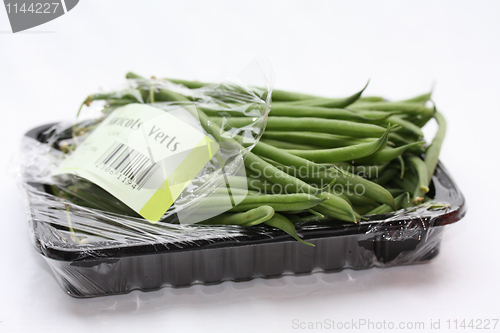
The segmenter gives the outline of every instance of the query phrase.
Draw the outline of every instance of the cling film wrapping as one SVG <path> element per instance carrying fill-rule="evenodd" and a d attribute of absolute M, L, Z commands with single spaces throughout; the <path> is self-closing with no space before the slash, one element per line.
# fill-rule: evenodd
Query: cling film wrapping
<path fill-rule="evenodd" d="M 78 235 L 82 231 L 74 221 L 75 206 L 95 212 L 101 217 L 111 213 L 128 218 L 137 218 L 142 223 L 153 224 L 159 221 L 183 225 L 196 223 L 218 215 L 237 205 L 247 193 L 247 185 L 240 182 L 232 191 L 234 177 L 245 177 L 244 157 L 258 141 L 264 129 L 270 106 L 273 77 L 265 63 L 254 62 L 239 74 L 219 83 L 193 89 L 161 79 L 136 77 L 130 78 L 125 86 L 118 90 L 91 95 L 84 102 L 76 120 L 55 124 L 43 132 L 43 143 L 26 138 L 22 150 L 31 152 L 21 164 L 24 185 L 43 184 L 45 195 L 66 207 L 62 224 L 71 225 L 72 237 L 88 244 L 90 236 L 88 232 Z M 225 125 L 215 134 L 206 130 L 210 125 L 205 113 L 220 113 L 222 120 L 236 115 L 250 119 L 250 124 L 243 127 Z M 216 195 L 221 203 L 208 211 L 199 206 L 203 199 Z M 233 139 L 236 135 L 242 138 L 237 145 Z M 233 196 L 232 192 L 238 192 L 238 196 Z"/>
<path fill-rule="evenodd" d="M 244 160 L 263 134 L 271 104 L 273 76 L 264 63 L 254 63 L 239 75 L 221 83 L 188 87 L 168 80 L 131 76 L 126 85 L 118 90 L 91 95 L 84 102 L 76 120 L 43 126 L 28 132 L 22 143 L 19 170 L 26 199 L 31 235 L 37 250 L 46 258 L 64 289 L 72 296 L 85 297 L 124 293 L 133 290 L 206 283 L 321 271 L 337 271 L 344 268 L 384 267 L 430 260 L 437 254 L 444 226 L 460 219 L 465 214 L 465 200 L 441 165 L 432 180 L 435 199 L 450 203 L 440 206 L 424 205 L 392 213 L 388 216 L 375 215 L 356 224 L 343 224 L 336 220 L 306 221 L 295 224 L 296 231 L 314 247 L 291 241 L 282 231 L 260 225 L 249 228 L 233 225 L 204 225 L 199 223 L 221 215 L 238 205 L 250 193 Z M 217 127 L 213 126 L 210 116 L 217 114 Z M 234 117 L 247 120 L 236 122 L 228 121 Z M 147 281 L 137 276 L 152 276 Z"/>

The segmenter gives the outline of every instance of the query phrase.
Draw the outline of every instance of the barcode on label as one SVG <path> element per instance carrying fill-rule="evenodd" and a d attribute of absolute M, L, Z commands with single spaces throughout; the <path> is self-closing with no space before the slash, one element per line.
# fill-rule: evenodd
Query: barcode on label
<path fill-rule="evenodd" d="M 122 143 L 116 142 L 96 161 L 96 166 L 114 171 L 137 185 L 139 191 L 159 167 L 158 163 L 155 163 L 147 156 L 133 149 Z"/>

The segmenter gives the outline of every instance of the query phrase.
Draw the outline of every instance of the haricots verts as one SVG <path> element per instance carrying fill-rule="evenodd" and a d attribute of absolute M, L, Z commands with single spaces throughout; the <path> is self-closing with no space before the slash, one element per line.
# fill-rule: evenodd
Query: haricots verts
<path fill-rule="evenodd" d="M 233 188 L 232 194 L 235 204 L 221 214 L 198 223 L 208 225 L 237 225 L 243 228 L 266 225 L 270 228 L 278 228 L 299 241 L 305 243 L 295 229 L 297 223 L 311 222 L 322 223 L 329 219 L 335 219 L 342 223 L 355 223 L 374 214 L 385 214 L 427 201 L 446 130 L 446 120 L 432 105 L 430 93 L 395 102 L 376 96 L 362 97 L 365 88 L 347 97 L 333 98 L 280 90 L 273 90 L 270 114 L 262 116 L 262 105 L 256 107 L 239 102 L 233 97 L 253 92 L 237 88 L 232 91 L 230 86 L 176 79 L 150 80 L 133 73 L 127 73 L 126 77 L 133 82 L 132 88 L 121 91 L 88 95 L 81 107 L 99 100 L 105 102 L 103 113 L 113 112 L 117 107 L 131 103 L 178 103 L 198 118 L 205 132 L 220 143 L 228 143 L 246 152 L 244 163 L 247 177 L 227 176 Z M 65 188 L 52 187 L 54 195 L 81 205 L 137 217 L 132 211 L 89 182 L 76 182 Z M 226 188 L 213 188 L 210 195 L 200 201 L 198 208 L 208 213 L 219 211 L 228 204 L 223 195 L 228 192 Z M 426 148 L 421 128 L 433 117 L 440 126 L 430 145 Z M 199 91 L 214 89 L 223 96 L 218 103 L 207 105 L 198 103 Z M 249 151 L 245 136 L 250 134 L 261 140 Z M 264 124 L 266 129 L 262 134 L 258 130 Z"/>

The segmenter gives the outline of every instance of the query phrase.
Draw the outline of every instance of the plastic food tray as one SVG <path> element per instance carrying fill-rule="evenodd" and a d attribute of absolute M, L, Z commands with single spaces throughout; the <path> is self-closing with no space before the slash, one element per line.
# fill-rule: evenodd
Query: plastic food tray
<path fill-rule="evenodd" d="M 422 263 L 433 259 L 439 252 L 442 235 L 446 225 L 459 221 L 466 213 L 465 199 L 443 166 L 439 164 L 433 177 L 430 194 L 436 201 L 448 203 L 449 207 L 440 209 L 420 208 L 410 211 L 371 216 L 369 220 L 347 225 L 335 220 L 297 224 L 297 231 L 307 241 L 313 243 L 315 247 L 303 245 L 282 232 L 268 227 L 245 229 L 244 235 L 230 239 L 201 240 L 187 244 L 163 243 L 116 247 L 103 247 L 88 253 L 75 246 L 60 243 L 56 238 L 47 240 L 50 235 L 40 230 L 39 225 L 44 222 L 36 220 L 32 205 L 30 226 L 36 248 L 48 262 L 61 286 L 70 295 L 76 297 L 91 297 L 126 293 L 138 289 L 143 291 L 154 290 L 168 286 L 177 287 L 195 284 L 213 284 L 228 280 L 244 281 L 259 277 L 270 278 L 290 274 L 306 274 L 316 272 L 335 272 L 345 268 L 360 269 Z M 42 142 L 44 138 L 42 134 L 51 125 L 45 125 L 29 131 L 26 135 Z"/>

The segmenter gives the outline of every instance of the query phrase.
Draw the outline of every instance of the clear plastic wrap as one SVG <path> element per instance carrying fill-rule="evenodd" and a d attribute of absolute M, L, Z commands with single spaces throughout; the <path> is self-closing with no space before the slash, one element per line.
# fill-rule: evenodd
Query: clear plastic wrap
<path fill-rule="evenodd" d="M 436 200 L 449 202 L 448 206 L 434 207 L 430 205 L 393 213 L 373 216 L 368 220 L 355 225 L 343 225 L 334 220 L 303 223 L 297 226 L 297 231 L 309 242 L 313 243 L 316 247 L 308 247 L 293 240 L 282 232 L 263 227 L 243 228 L 236 226 L 209 226 L 172 224 L 160 222 L 154 225 L 145 223 L 142 219 L 127 218 L 74 205 L 70 205 L 70 213 L 66 211 L 66 204 L 53 198 L 40 183 L 28 182 L 24 184 L 31 235 L 37 249 L 47 261 L 60 284 L 69 295 L 77 297 L 90 297 L 126 293 L 136 289 L 153 290 L 167 286 L 184 286 L 199 283 L 218 283 L 226 280 L 243 281 L 258 277 L 276 277 L 289 274 L 338 271 L 346 268 L 359 269 L 421 263 L 432 259 L 438 254 L 443 232 L 448 225 L 461 219 L 466 212 L 465 199 L 443 167 L 439 165 L 433 178 L 431 191 Z M 68 215 L 74 227 L 87 232 L 83 243 L 68 227 Z M 29 139 L 27 149 L 34 149 L 41 144 Z M 38 128 L 27 134 L 38 138 L 43 128 Z M 31 160 L 35 165 L 41 161 Z"/>
<path fill-rule="evenodd" d="M 80 117 L 78 123 L 66 122 L 55 124 L 45 132 L 46 144 L 36 145 L 28 139 L 23 144 L 23 158 L 28 159 L 22 162 L 24 182 L 44 183 L 54 196 L 56 206 L 64 205 L 69 214 L 66 218 L 70 224 L 74 204 L 88 208 L 100 218 L 106 218 L 107 213 L 124 216 L 140 217 L 137 210 L 133 211 L 127 204 L 101 183 L 93 181 L 104 174 L 110 178 L 104 179 L 109 183 L 117 175 L 130 182 L 135 175 L 137 183 L 131 185 L 139 188 L 141 171 L 144 175 L 151 159 L 158 169 L 153 177 L 145 178 L 140 190 L 149 189 L 154 193 L 165 180 L 167 171 L 174 175 L 167 180 L 171 193 L 175 188 L 178 193 L 173 199 L 173 203 L 159 220 L 184 224 L 196 223 L 221 214 L 237 204 L 247 193 L 247 184 L 236 181 L 246 176 L 243 158 L 259 139 L 264 129 L 270 106 L 272 81 L 264 73 L 263 65 L 255 63 L 245 70 L 257 78 L 256 84 L 242 83 L 241 79 L 233 78 L 219 84 L 211 84 L 193 90 L 164 79 L 133 77 L 124 88 L 116 92 L 95 94 L 88 97 L 79 113 Z M 181 125 L 190 132 L 184 140 L 197 133 L 216 143 L 182 149 L 186 144 L 182 141 L 180 150 L 172 154 L 165 143 L 171 138 L 159 131 L 163 115 L 170 116 L 162 121 L 167 129 Z M 78 165 L 95 156 L 94 150 L 100 148 L 109 154 L 93 164 L 106 169 L 96 177 L 85 169 L 68 174 L 59 170 L 60 165 L 69 162 Z M 124 111 L 127 107 L 131 110 L 127 114 L 156 110 L 160 115 L 145 120 L 139 116 L 133 124 L 132 118 L 117 118 L 115 114 Z M 236 116 L 251 120 L 246 126 L 238 127 L 228 125 L 225 118 Z M 219 205 L 209 210 L 200 206 L 205 198 L 217 195 Z M 209 162 L 196 169 L 192 166 L 207 148 L 210 154 Z M 140 120 L 141 129 L 122 133 L 115 129 L 117 124 L 124 128 L 126 120 L 132 129 Z M 222 124 L 214 126 L 208 116 L 212 113 L 217 113 Z M 95 138 L 96 134 L 104 125 L 112 135 Z M 136 146 L 146 146 L 151 157 L 141 155 Z M 75 237 L 83 239 L 85 235 L 77 236 L 82 229 L 72 227 Z M 182 169 L 194 168 L 194 174 L 185 176 Z M 160 148 L 155 151 L 155 135 L 159 135 Z M 170 155 L 162 156 L 160 149 L 168 151 Z M 113 160 L 125 167 L 117 168 Z M 134 174 L 126 179 L 125 174 Z M 117 137 L 122 141 L 112 141 Z M 93 146 L 88 143 L 93 138 Z M 121 150 L 117 153 L 117 143 Z M 129 221 L 122 221 L 129 226 Z M 246 77 L 244 71 L 240 76 Z M 126 190 L 133 191 L 129 186 Z"/>
<path fill-rule="evenodd" d="M 71 296 L 88 297 L 125 293 L 135 289 L 152 290 L 167 286 L 183 286 L 199 283 L 216 283 L 228 280 L 240 281 L 260 277 L 273 277 L 289 274 L 336 271 L 346 268 L 360 269 L 408 264 L 428 261 L 437 255 L 445 225 L 458 221 L 465 213 L 465 200 L 441 164 L 432 178 L 430 197 L 447 205 L 428 204 L 388 214 L 374 215 L 356 224 L 343 223 L 336 219 L 295 223 L 297 232 L 316 247 L 305 246 L 279 230 L 263 226 L 244 228 L 237 226 L 214 226 L 193 224 L 224 212 L 238 202 L 231 202 L 231 192 L 246 194 L 247 184 L 236 181 L 245 177 L 244 156 L 258 141 L 265 127 L 266 118 L 269 111 L 272 82 L 265 74 L 258 83 L 245 84 L 240 80 L 188 90 L 181 85 L 162 80 L 135 78 L 123 89 L 116 93 L 105 94 L 107 102 L 96 102 L 83 107 L 84 120 L 45 125 L 28 132 L 23 141 L 20 163 L 23 189 L 26 195 L 28 217 L 32 239 L 37 249 L 48 262 L 60 284 Z M 131 99 L 132 103 L 149 104 L 182 118 L 194 114 L 185 109 L 191 107 L 221 114 L 221 131 L 214 135 L 203 126 L 203 120 L 194 117 L 195 123 L 220 145 L 220 149 L 179 196 L 173 205 L 157 223 L 150 223 L 99 187 L 72 176 L 52 177 L 64 157 L 62 150 L 81 143 L 92 131 L 93 125 L 101 122 L 123 104 L 115 100 Z M 227 203 L 208 213 L 197 210 L 202 200 L 215 194 L 220 195 L 228 195 Z M 158 102 L 158 95 L 162 88 L 188 97 L 188 101 Z M 223 119 L 234 116 L 252 118 L 251 124 L 243 127 L 230 127 Z M 223 138 L 240 138 L 237 145 Z M 258 71 L 251 67 L 250 72 L 264 73 L 261 66 Z M 78 132 L 84 128 L 92 130 Z"/>

